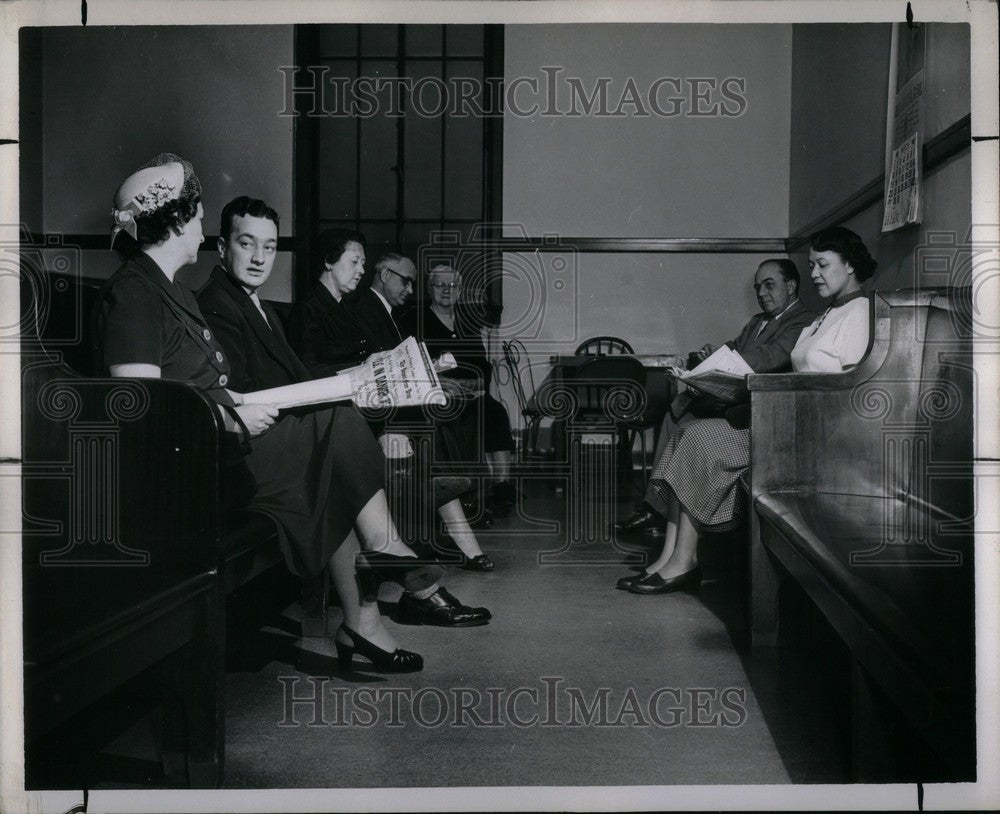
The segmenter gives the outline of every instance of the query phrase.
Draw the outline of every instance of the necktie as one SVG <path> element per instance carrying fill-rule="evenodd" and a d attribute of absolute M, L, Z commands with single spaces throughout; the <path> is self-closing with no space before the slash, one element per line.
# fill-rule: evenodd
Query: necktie
<path fill-rule="evenodd" d="M 266 314 L 263 309 L 262 304 L 256 291 L 255 291 L 249 295 L 255 306 L 260 313 L 266 324 L 271 327 L 268 319 Z"/>
<path fill-rule="evenodd" d="M 767 325 L 771 321 L 766 319 L 761 321 L 754 339 L 759 338 L 759 337 Z"/>
<path fill-rule="evenodd" d="M 392 317 L 392 312 L 387 310 L 387 314 L 390 322 L 392 325 L 396 335 L 396 340 L 401 340 L 402 336 L 401 332 L 393 316 Z"/>

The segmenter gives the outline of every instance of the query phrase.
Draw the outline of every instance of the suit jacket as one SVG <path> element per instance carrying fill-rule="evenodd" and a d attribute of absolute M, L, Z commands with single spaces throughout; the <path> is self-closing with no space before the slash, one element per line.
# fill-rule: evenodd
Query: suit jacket
<path fill-rule="evenodd" d="M 368 340 L 369 354 L 394 348 L 403 340 L 404 336 L 378 295 L 369 288 L 357 291 L 350 299 L 345 298 L 348 308 L 362 325 Z"/>
<path fill-rule="evenodd" d="M 749 366 L 757 373 L 769 373 L 791 370 L 790 354 L 802 330 L 815 319 L 815 315 L 805 309 L 800 299 L 782 314 L 777 321 L 772 320 L 758 333 L 761 324 L 766 318 L 762 312 L 754 315 L 745 326 L 737 338 L 724 344 L 740 353 Z M 734 427 L 749 427 L 749 405 L 728 405 L 707 394 L 694 395 L 688 390 L 677 396 L 671 404 L 670 415 L 676 422 L 687 414 L 701 418 L 725 416 Z"/>
<path fill-rule="evenodd" d="M 355 321 L 359 333 L 355 335 L 366 340 L 369 353 L 375 353 L 395 348 L 408 335 L 393 319 L 378 296 L 369 288 L 354 291 L 350 296 L 343 299 Z M 427 417 L 420 407 L 395 408 L 390 418 L 370 413 L 362 410 L 374 435 L 378 436 L 395 426 L 407 428 L 427 422 Z"/>
<path fill-rule="evenodd" d="M 296 304 L 292 311 L 289 322 L 289 340 L 313 378 L 330 376 L 364 361 L 370 354 L 367 336 L 364 326 L 352 312 L 344 301 L 338 302 L 323 284 L 317 282 Z"/>
<path fill-rule="evenodd" d="M 815 318 L 813 313 L 805 309 L 800 299 L 784 312 L 777 321 L 771 320 L 757 336 L 760 325 L 766 318 L 763 313 L 755 314 L 743 329 L 737 338 L 726 343 L 731 348 L 739 352 L 750 367 L 757 373 L 770 373 L 791 370 L 790 354 L 803 328 L 812 323 Z"/>
<path fill-rule="evenodd" d="M 303 381 L 310 378 L 309 373 L 287 342 L 278 314 L 267 302 L 261 301 L 267 320 L 263 318 L 250 297 L 220 266 L 213 269 L 208 282 L 198 295 L 199 306 L 230 361 L 230 388 L 238 392 L 251 392 Z"/>

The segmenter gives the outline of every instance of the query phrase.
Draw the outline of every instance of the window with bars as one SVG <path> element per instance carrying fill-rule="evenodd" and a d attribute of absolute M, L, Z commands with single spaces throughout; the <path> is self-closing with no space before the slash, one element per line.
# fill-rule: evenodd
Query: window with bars
<path fill-rule="evenodd" d="M 362 231 L 368 242 L 369 270 L 381 251 L 399 251 L 425 265 L 433 260 L 455 258 L 474 296 L 500 306 L 500 276 L 489 274 L 496 256 L 490 246 L 494 223 L 500 220 L 502 111 L 498 103 L 502 78 L 502 27 L 477 25 L 323 25 L 298 27 L 296 65 L 309 67 L 311 81 L 322 84 L 322 105 L 307 97 L 312 115 L 297 117 L 297 230 L 300 245 L 307 247 L 323 229 L 338 226 Z M 300 294 L 309 284 L 308 265 L 299 262 L 296 287 Z"/>

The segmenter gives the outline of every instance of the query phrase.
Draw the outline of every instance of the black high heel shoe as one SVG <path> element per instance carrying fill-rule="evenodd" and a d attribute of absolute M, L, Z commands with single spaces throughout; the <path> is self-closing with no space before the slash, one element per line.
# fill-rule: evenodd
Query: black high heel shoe
<path fill-rule="evenodd" d="M 445 534 L 439 542 L 439 550 L 444 553 L 449 554 L 457 554 L 461 556 L 461 561 L 460 565 L 463 570 L 479 572 L 492 572 L 495 568 L 495 563 L 484 553 L 471 557 L 465 555 L 450 536 Z"/>
<path fill-rule="evenodd" d="M 481 554 L 471 558 L 463 556 L 463 570 L 482 572 L 492 572 L 495 568 L 495 563 L 485 554 Z"/>
<path fill-rule="evenodd" d="M 416 558 L 395 556 L 391 554 L 363 551 L 358 558 L 358 563 L 371 572 L 378 581 L 392 581 L 411 593 L 422 592 L 438 583 L 443 575 L 443 571 L 439 566 L 433 565 L 419 564 Z"/>
<path fill-rule="evenodd" d="M 384 650 L 343 624 L 340 629 L 351 641 L 350 645 L 334 639 L 340 668 L 349 672 L 352 668 L 354 651 L 364 656 L 377 668 L 388 672 L 401 673 L 423 671 L 423 659 L 419 654 L 399 648 L 392 652 Z"/>

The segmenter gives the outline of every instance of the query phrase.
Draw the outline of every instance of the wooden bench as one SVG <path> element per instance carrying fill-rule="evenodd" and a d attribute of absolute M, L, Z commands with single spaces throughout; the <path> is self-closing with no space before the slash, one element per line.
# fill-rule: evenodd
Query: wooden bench
<path fill-rule="evenodd" d="M 801 586 L 846 644 L 852 657 L 853 767 L 856 780 L 972 780 L 975 776 L 972 413 L 973 381 L 969 289 L 884 291 L 874 295 L 872 344 L 868 355 L 854 368 L 842 374 L 751 375 L 752 437 L 751 625 L 755 647 L 778 643 L 780 586 L 789 576 Z"/>
<path fill-rule="evenodd" d="M 163 757 L 167 783 L 211 788 L 222 783 L 224 752 L 225 596 L 274 566 L 285 567 L 273 523 L 261 513 L 226 510 L 218 455 L 222 434 L 217 408 L 198 388 L 166 380 L 87 378 L 91 369 L 90 314 L 100 283 L 35 272 L 27 268 L 22 285 L 23 568 L 26 738 L 30 743 L 150 667 L 161 666 L 168 678 Z M 325 627 L 327 578 L 303 581 L 303 635 L 322 635 Z"/>

